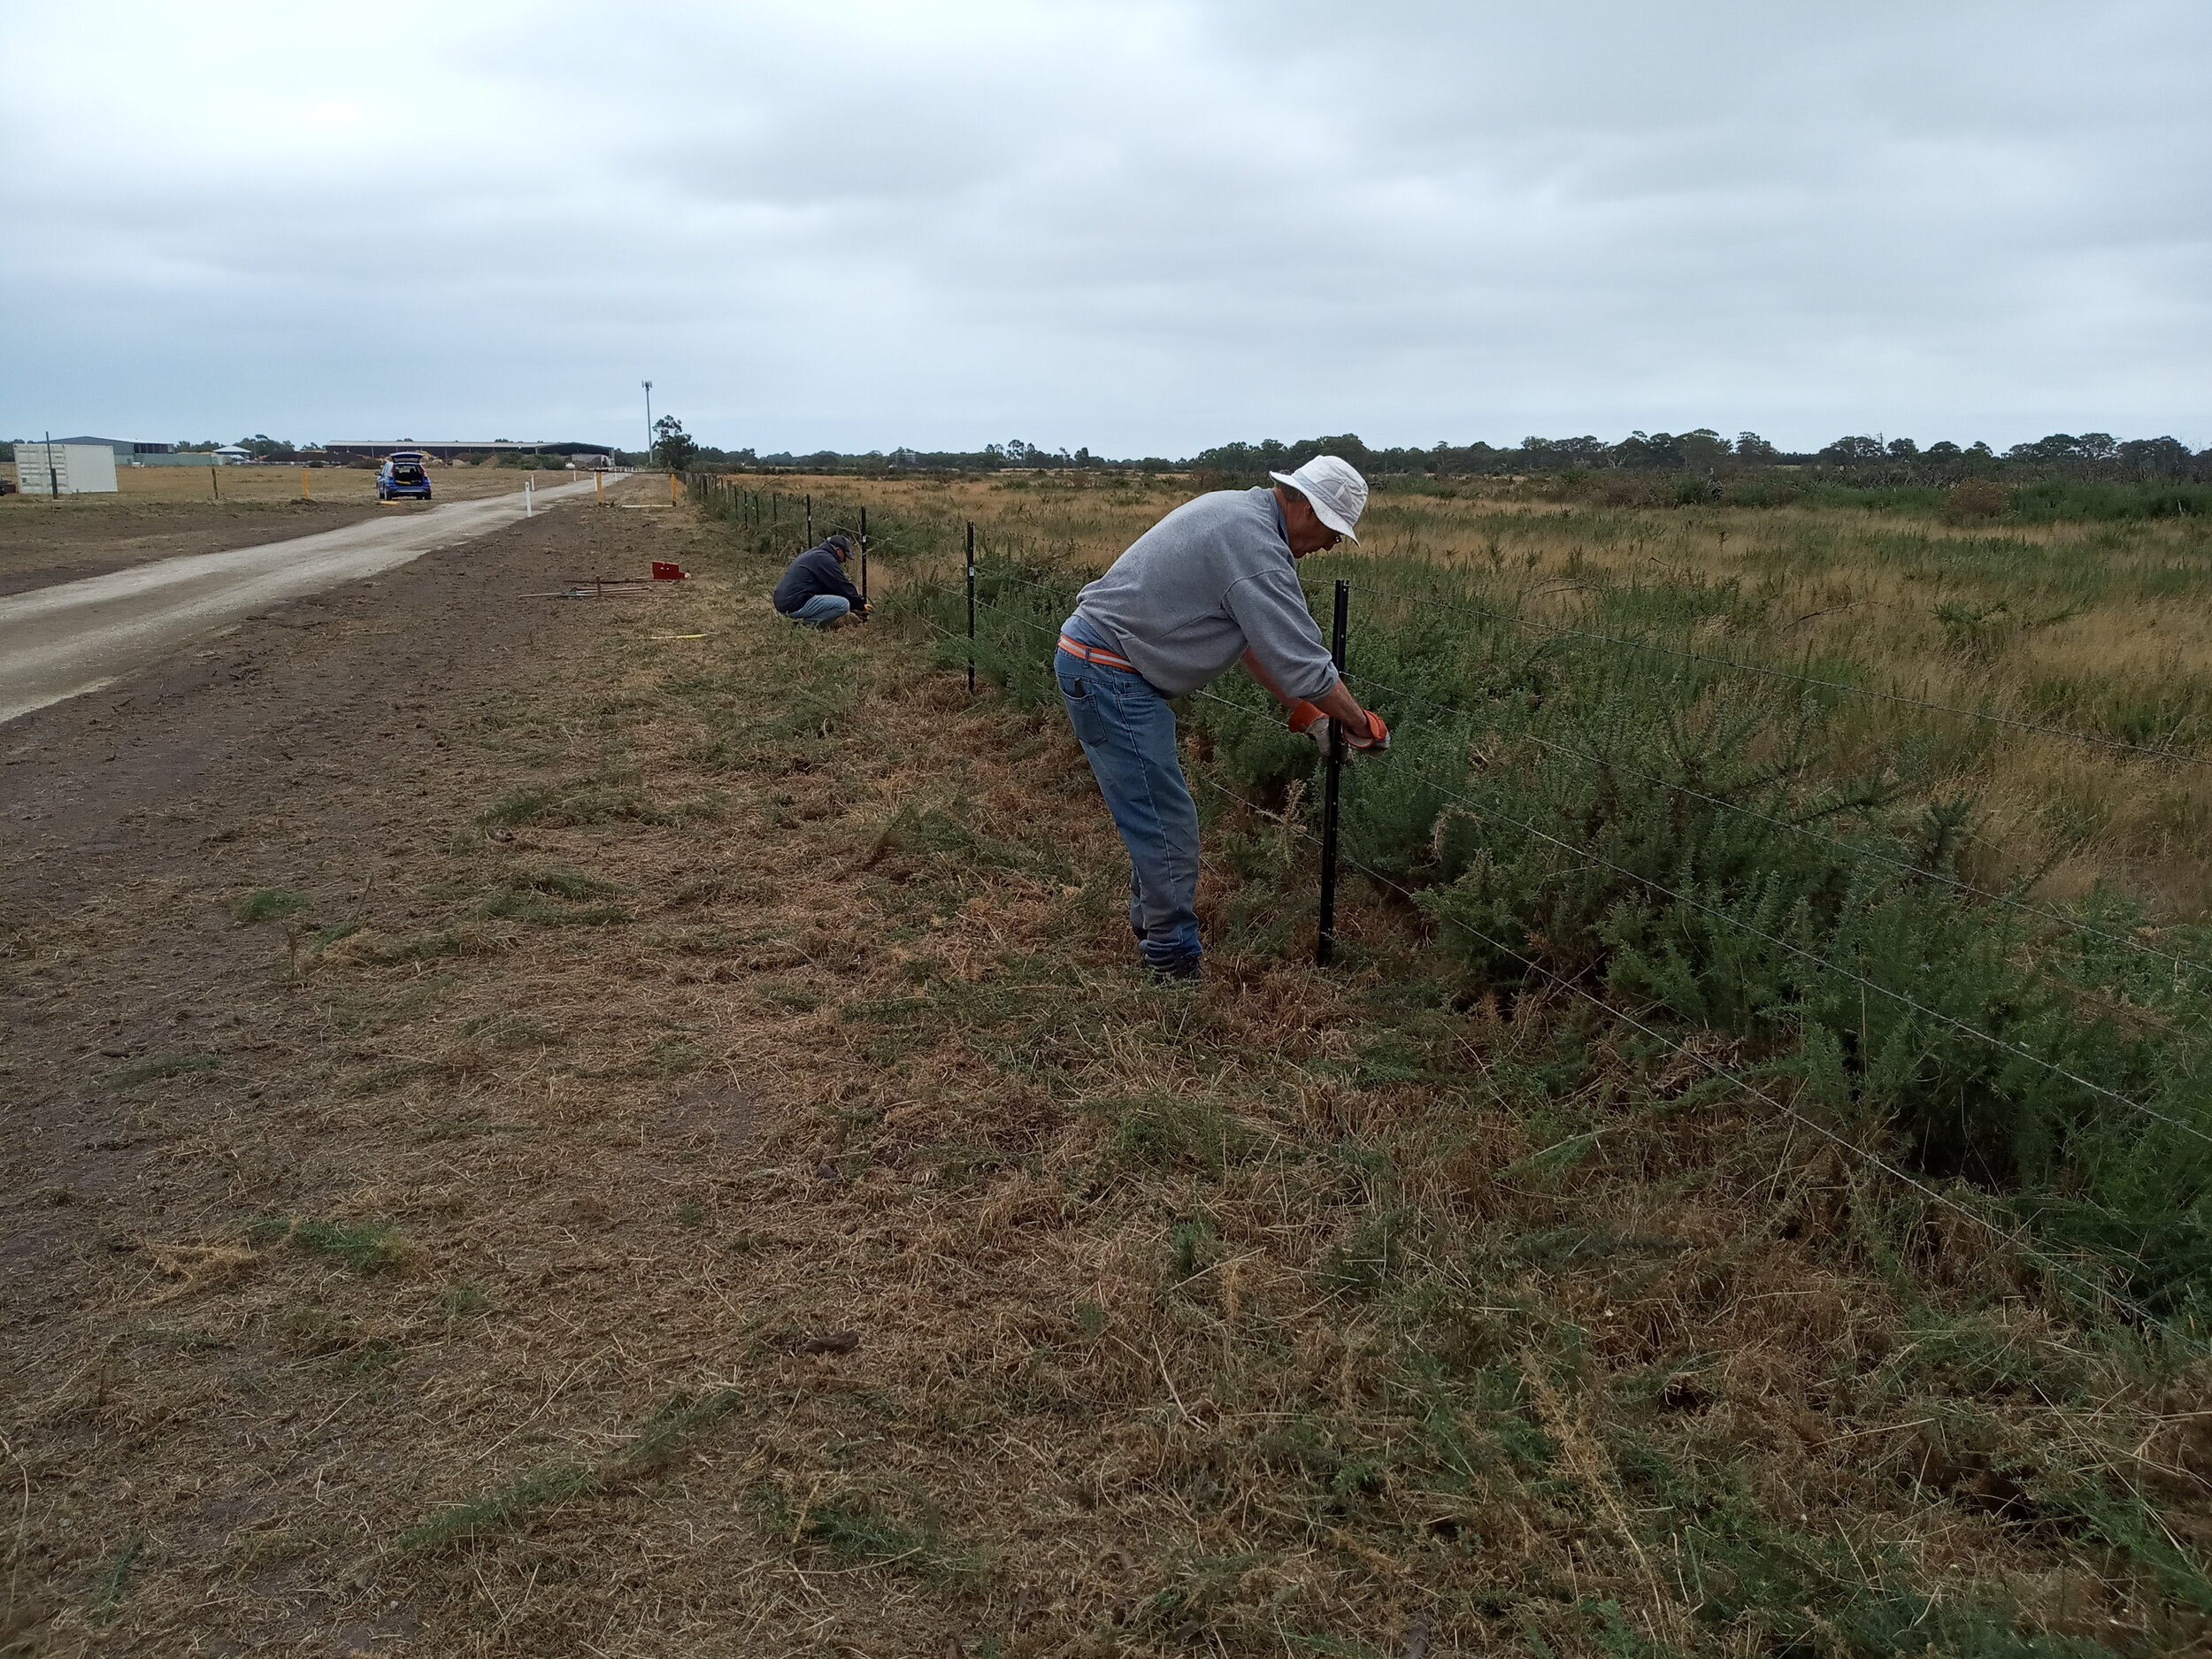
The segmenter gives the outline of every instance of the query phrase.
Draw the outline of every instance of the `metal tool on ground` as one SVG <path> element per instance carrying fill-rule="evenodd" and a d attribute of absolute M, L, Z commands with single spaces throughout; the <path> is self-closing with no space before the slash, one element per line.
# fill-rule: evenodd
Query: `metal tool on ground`
<path fill-rule="evenodd" d="M 524 595 L 525 597 L 549 597 L 570 599 L 639 596 L 650 592 L 659 583 L 688 580 L 687 573 L 677 564 L 654 560 L 649 576 L 616 577 L 595 576 L 587 579 L 570 579 L 564 589 Z"/>

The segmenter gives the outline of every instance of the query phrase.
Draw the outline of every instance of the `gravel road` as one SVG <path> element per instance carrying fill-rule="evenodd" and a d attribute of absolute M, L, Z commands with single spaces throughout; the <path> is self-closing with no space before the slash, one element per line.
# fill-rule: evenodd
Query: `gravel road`
<path fill-rule="evenodd" d="M 459 502 L 301 537 L 227 551 L 183 557 L 0 598 L 0 723 L 100 687 L 161 657 L 196 635 L 338 584 L 370 576 L 515 521 L 524 515 L 524 495 L 515 493 L 483 500 Z M 536 502 L 549 504 L 594 492 L 592 481 L 539 490 Z"/>

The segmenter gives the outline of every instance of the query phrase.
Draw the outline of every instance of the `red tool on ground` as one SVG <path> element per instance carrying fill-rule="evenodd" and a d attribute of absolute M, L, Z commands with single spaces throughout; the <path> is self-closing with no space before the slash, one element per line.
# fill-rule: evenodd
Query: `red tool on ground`
<path fill-rule="evenodd" d="M 675 563 L 655 561 L 650 565 L 653 580 L 686 580 L 686 572 Z"/>

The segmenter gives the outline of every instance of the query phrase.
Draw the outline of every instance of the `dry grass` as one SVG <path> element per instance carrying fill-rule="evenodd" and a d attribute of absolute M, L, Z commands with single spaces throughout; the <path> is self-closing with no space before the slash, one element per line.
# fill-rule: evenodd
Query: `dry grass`
<path fill-rule="evenodd" d="M 2188 1556 L 2212 1531 L 2201 1381 L 2125 1338 L 2073 1326 L 1986 1237 L 1914 1213 L 1750 1102 L 1694 1088 L 1695 1071 L 1538 1004 L 1461 1006 L 1424 978 L 1405 915 L 1356 897 L 1336 975 L 1256 941 L 1299 927 L 1303 881 L 1210 864 L 1201 903 L 1217 949 L 1199 994 L 1150 989 L 1130 971 L 1118 849 L 1062 723 L 966 696 L 888 627 L 799 634 L 767 611 L 768 565 L 726 554 L 671 609 L 620 629 L 599 661 L 459 721 L 473 777 L 427 815 L 384 879 L 420 899 L 288 977 L 273 939 L 268 997 L 314 1008 L 322 1035 L 286 1057 L 292 1085 L 253 1102 L 202 1073 L 150 1079 L 150 1110 L 198 1120 L 184 1156 L 234 1170 L 231 1204 L 196 1229 L 127 1227 L 76 1359 L 9 1416 L 53 1649 L 163 1653 L 342 1641 L 440 1654 L 1599 1655 L 1894 1652 L 1928 1633 L 1960 1654 L 2178 1652 L 2212 1634 Z M 1011 502 L 993 531 L 1093 549 L 1164 503 L 1137 489 L 1084 495 L 1080 521 Z M 884 485 L 874 500 L 957 516 L 1006 499 L 975 486 Z M 60 926 L 33 957 L 92 949 Z"/>

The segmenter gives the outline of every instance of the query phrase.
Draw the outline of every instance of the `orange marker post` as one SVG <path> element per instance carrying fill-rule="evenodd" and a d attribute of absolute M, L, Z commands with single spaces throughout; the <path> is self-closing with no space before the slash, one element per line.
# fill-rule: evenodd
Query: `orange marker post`
<path fill-rule="evenodd" d="M 676 504 L 679 500 L 677 474 L 672 470 L 669 475 L 669 482 L 671 504 Z"/>
<path fill-rule="evenodd" d="M 311 501 L 311 492 L 310 472 L 303 465 L 301 470 L 302 496 L 303 501 Z"/>
<path fill-rule="evenodd" d="M 603 482 L 604 473 L 603 470 L 595 469 L 595 500 L 597 504 L 603 505 Z"/>

